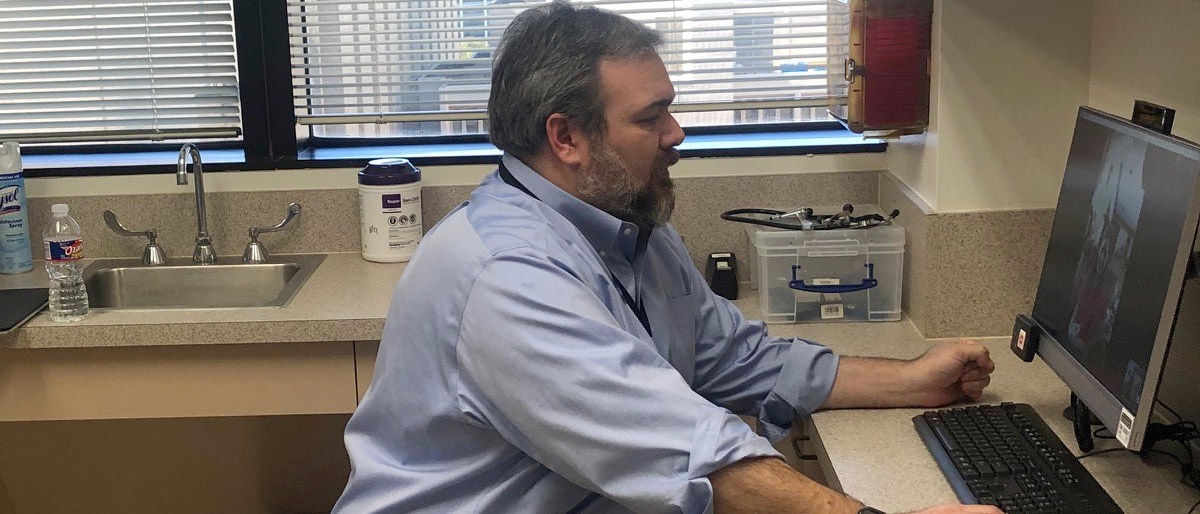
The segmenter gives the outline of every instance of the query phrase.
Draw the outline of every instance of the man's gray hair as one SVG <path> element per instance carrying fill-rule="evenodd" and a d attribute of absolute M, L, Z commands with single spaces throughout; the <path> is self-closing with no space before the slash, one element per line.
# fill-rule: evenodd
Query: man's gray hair
<path fill-rule="evenodd" d="M 488 106 L 489 139 L 499 149 L 520 156 L 536 155 L 547 140 L 545 122 L 551 114 L 560 113 L 579 124 L 590 137 L 605 133 L 604 104 L 599 91 L 599 61 L 608 58 L 626 58 L 653 55 L 664 40 L 658 32 L 619 14 L 592 7 L 576 7 L 564 0 L 559 0 L 544 6 L 526 10 L 517 16 L 506 30 L 498 46 L 493 64 L 492 81 Z"/>

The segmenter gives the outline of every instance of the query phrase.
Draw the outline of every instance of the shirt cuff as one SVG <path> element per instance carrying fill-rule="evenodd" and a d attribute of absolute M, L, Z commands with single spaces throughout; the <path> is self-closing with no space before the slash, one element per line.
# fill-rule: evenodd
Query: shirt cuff
<path fill-rule="evenodd" d="M 692 449 L 688 464 L 686 498 L 679 502 L 683 512 L 701 512 L 711 514 L 713 510 L 713 487 L 707 475 L 746 459 L 765 457 L 783 458 L 781 454 L 765 439 L 753 433 L 741 419 L 724 409 L 714 408 L 699 420 L 692 435 Z"/>
<path fill-rule="evenodd" d="M 762 434 L 773 442 L 777 442 L 786 436 L 794 419 L 800 416 L 808 416 L 822 406 L 831 394 L 840 358 L 827 347 L 806 340 L 795 339 L 792 344 L 775 385 L 764 402 L 758 417 Z"/>

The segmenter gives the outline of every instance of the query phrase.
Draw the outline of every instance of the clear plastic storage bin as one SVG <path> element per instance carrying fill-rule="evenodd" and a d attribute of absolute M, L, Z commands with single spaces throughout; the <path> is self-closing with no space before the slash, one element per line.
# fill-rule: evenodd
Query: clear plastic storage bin
<path fill-rule="evenodd" d="M 883 226 L 856 230 L 792 231 L 747 224 L 751 247 L 751 286 L 759 290 L 762 319 L 768 323 L 893 321 L 901 319 L 901 296 L 905 234 L 900 226 Z"/>

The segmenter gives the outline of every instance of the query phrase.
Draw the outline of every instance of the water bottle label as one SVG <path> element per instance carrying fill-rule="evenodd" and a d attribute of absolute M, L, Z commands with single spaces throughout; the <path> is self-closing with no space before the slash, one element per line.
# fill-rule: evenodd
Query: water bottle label
<path fill-rule="evenodd" d="M 45 259 L 48 261 L 72 261 L 81 259 L 83 255 L 82 249 L 83 245 L 82 239 L 73 239 L 75 240 L 55 241 L 45 241 Z"/>

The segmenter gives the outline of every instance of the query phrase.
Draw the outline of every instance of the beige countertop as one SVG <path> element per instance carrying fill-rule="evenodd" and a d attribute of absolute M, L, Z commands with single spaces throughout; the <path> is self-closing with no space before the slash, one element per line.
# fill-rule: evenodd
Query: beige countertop
<path fill-rule="evenodd" d="M 811 420 L 824 451 L 820 456 L 827 475 L 833 475 L 845 493 L 886 512 L 903 512 L 958 500 L 914 429 L 911 419 L 926 409 L 867 409 L 817 412 Z M 1200 493 L 1181 484 L 1179 466 L 1163 456 L 1151 456 L 1148 464 L 1130 452 L 1115 452 L 1086 458 L 1082 462 L 1126 513 L 1158 513 L 1185 514 L 1200 497 Z M 1031 404 L 1066 444 L 1078 453 L 1070 423 L 1061 414 L 1069 399 L 1069 388 L 1039 359 L 1031 363 L 1022 362 L 1008 350 L 1008 338 L 989 338 L 981 340 L 989 349 L 998 367 L 981 403 L 1015 402 Z M 828 324 L 772 324 L 769 331 L 776 336 L 800 337 L 825 343 L 841 355 L 850 355 L 915 358 L 934 343 L 922 338 L 908 319 L 897 322 Z M 735 302 L 750 319 L 759 312 L 756 295 Z M 1097 440 L 1096 450 L 1115 447 L 1115 442 Z"/>
<path fill-rule="evenodd" d="M 384 264 L 365 261 L 359 253 L 333 253 L 328 255 L 288 304 L 282 307 L 215 309 L 94 310 L 83 321 L 67 324 L 52 322 L 44 310 L 21 329 L 0 336 L 0 348 L 44 348 L 214 344 L 379 340 L 393 290 L 405 268 L 405 264 Z M 18 275 L 0 275 L 0 289 L 28 287 L 46 287 L 46 273 L 39 267 L 32 272 Z"/>

